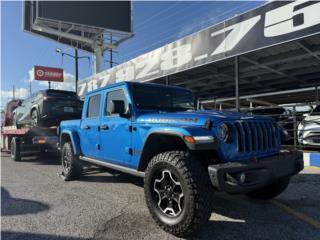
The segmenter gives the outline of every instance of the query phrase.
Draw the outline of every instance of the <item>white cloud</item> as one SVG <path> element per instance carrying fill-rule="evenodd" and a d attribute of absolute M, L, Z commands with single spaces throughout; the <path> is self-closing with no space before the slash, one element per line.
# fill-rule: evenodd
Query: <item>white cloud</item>
<path fill-rule="evenodd" d="M 15 90 L 15 98 L 17 98 L 21 99 L 26 98 L 29 94 L 28 90 L 25 88 L 18 88 L 16 89 Z M 12 99 L 13 97 L 13 92 L 12 90 L 8 91 L 4 90 L 1 90 L 1 98 L 3 98 Z"/>
<path fill-rule="evenodd" d="M 71 91 L 75 91 L 75 78 L 73 74 L 68 73 L 64 72 L 64 82 L 51 82 L 51 88 L 54 89 Z M 29 76 L 28 82 L 32 81 L 32 84 L 37 84 L 38 86 L 42 86 L 48 88 L 48 82 L 46 81 L 39 81 L 34 79 L 34 68 L 33 68 L 28 72 Z"/>
<path fill-rule="evenodd" d="M 1 109 L 3 109 L 7 102 L 8 101 L 12 99 L 13 99 L 13 91 L 11 90 L 2 90 L 0 91 L 1 97 Z M 18 99 L 23 99 L 29 96 L 29 92 L 28 89 L 24 88 L 16 88 L 15 91 L 15 98 Z"/>

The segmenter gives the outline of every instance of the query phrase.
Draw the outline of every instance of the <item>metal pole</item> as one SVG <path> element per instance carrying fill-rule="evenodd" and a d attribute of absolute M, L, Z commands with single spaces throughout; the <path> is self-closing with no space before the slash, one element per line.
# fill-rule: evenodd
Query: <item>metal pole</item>
<path fill-rule="evenodd" d="M 101 66 L 103 61 L 102 56 L 102 52 L 100 47 L 97 47 L 94 52 L 95 58 L 94 56 L 95 61 L 94 68 L 94 74 L 98 74 L 97 73 L 101 72 Z"/>
<path fill-rule="evenodd" d="M 316 105 L 319 105 L 319 95 L 318 86 L 317 84 L 315 88 L 316 94 Z"/>
<path fill-rule="evenodd" d="M 235 58 L 235 89 L 236 105 L 236 111 L 238 112 L 240 111 L 239 94 L 239 58 L 237 55 Z"/>
<path fill-rule="evenodd" d="M 77 95 L 77 91 L 78 87 L 77 86 L 79 78 L 78 67 L 78 50 L 79 49 L 75 48 L 75 91 Z"/>
<path fill-rule="evenodd" d="M 50 90 L 51 88 L 51 81 L 48 81 L 48 84 Z"/>
<path fill-rule="evenodd" d="M 297 136 L 298 138 L 297 133 L 297 128 L 298 124 L 297 123 L 296 112 L 296 108 L 297 107 L 293 106 L 293 131 L 294 149 L 297 149 L 297 145 L 298 141 Z"/>
<path fill-rule="evenodd" d="M 13 85 L 13 100 L 15 100 L 15 85 Z"/>
<path fill-rule="evenodd" d="M 110 48 L 110 68 L 114 67 L 113 66 L 113 50 L 114 49 Z M 110 37 L 110 43 L 112 46 L 112 34 Z"/>
<path fill-rule="evenodd" d="M 31 78 L 29 81 L 29 91 L 30 97 L 32 93 L 31 84 Z"/>

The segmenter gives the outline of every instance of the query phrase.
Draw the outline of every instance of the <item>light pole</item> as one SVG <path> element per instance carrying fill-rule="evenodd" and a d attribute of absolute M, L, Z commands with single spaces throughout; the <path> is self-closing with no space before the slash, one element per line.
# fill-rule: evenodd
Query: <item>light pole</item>
<path fill-rule="evenodd" d="M 56 48 L 56 52 L 61 54 L 63 58 L 64 54 L 65 55 L 70 57 L 74 59 L 75 61 L 75 91 L 77 94 L 77 87 L 78 89 L 77 84 L 79 79 L 78 66 L 78 60 L 80 59 L 87 58 L 89 61 L 90 63 L 90 57 L 86 56 L 83 56 L 79 57 L 78 54 L 78 50 L 79 49 L 75 48 L 75 54 L 73 55 L 63 52 L 60 48 Z"/>

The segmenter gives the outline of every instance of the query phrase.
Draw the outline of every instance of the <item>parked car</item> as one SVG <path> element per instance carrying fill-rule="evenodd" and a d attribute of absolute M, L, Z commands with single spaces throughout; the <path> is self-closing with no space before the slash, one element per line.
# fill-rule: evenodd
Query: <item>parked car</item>
<path fill-rule="evenodd" d="M 146 203 L 155 222 L 166 231 L 178 236 L 189 236 L 210 218 L 214 201 L 213 191 L 224 191 L 228 193 L 244 193 L 253 198 L 260 199 L 269 199 L 278 195 L 286 189 L 291 177 L 303 169 L 302 153 L 295 151 L 280 151 L 280 129 L 272 118 L 247 115 L 233 112 L 197 110 L 197 100 L 190 90 L 171 86 L 125 82 L 120 82 L 88 93 L 85 97 L 82 118 L 77 120 L 62 121 L 58 130 L 60 139 L 62 167 L 65 180 L 71 180 L 81 176 L 83 161 L 139 176 L 144 177 L 144 187 Z"/>
<path fill-rule="evenodd" d="M 299 143 L 303 145 L 318 146 L 320 146 L 320 105 L 319 105 L 314 108 L 311 113 L 306 115 L 304 119 L 301 122 L 298 127 L 298 135 Z"/>
<path fill-rule="evenodd" d="M 9 101 L 6 106 L 5 110 L 4 125 L 5 126 L 9 126 L 13 125 L 14 111 L 20 104 L 22 100 L 18 99 L 14 99 L 14 100 Z"/>
<path fill-rule="evenodd" d="M 267 116 L 272 118 L 277 122 L 279 126 L 283 128 L 284 132 L 283 130 L 284 136 L 283 135 L 284 140 L 283 143 L 286 144 L 293 144 L 294 142 L 294 131 L 296 131 L 294 128 L 294 122 L 293 115 L 291 111 L 282 107 L 258 107 L 260 108 L 249 109 L 251 110 L 245 112 L 246 114 L 257 115 Z"/>
<path fill-rule="evenodd" d="M 76 119 L 81 116 L 82 106 L 82 102 L 76 94 L 75 92 L 58 90 L 49 89 L 47 90 L 42 90 L 35 93 L 30 97 L 26 99 L 19 103 L 19 107 L 16 108 L 14 112 L 14 123 L 18 126 L 48 126 L 59 125 L 60 121 L 65 120 L 72 119 Z"/>

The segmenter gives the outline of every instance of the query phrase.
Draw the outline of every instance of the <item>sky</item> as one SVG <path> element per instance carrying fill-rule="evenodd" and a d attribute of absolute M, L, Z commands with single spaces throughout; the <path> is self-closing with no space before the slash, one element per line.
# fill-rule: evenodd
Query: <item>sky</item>
<path fill-rule="evenodd" d="M 133 23 L 134 37 L 126 41 L 116 49 L 117 53 L 114 54 L 114 61 L 119 64 L 124 62 L 195 32 L 261 5 L 265 3 L 264 1 L 205 1 L 201 2 L 185 1 L 164 1 L 160 2 L 150 1 L 133 1 Z M 72 48 L 44 38 L 27 33 L 22 31 L 22 2 L 18 1 L 1 1 L 1 108 L 12 96 L 12 89 L 14 84 L 16 91 L 16 97 L 25 98 L 29 96 L 30 81 L 32 92 L 49 87 L 47 82 L 34 81 L 33 77 L 33 66 L 38 65 L 63 68 L 65 72 L 65 79 L 64 83 L 56 83 L 51 86 L 57 89 L 74 90 L 74 60 L 66 56 L 63 59 L 60 54 L 56 53 L 56 48 L 60 48 L 70 54 L 74 53 Z M 79 76 L 80 80 L 92 75 L 93 62 L 86 59 L 79 60 Z M 88 52 L 79 51 L 79 56 L 91 56 Z M 106 62 L 103 65 L 103 69 L 107 69 L 110 63 Z M 108 54 L 105 54 L 105 60 L 109 58 Z"/>

